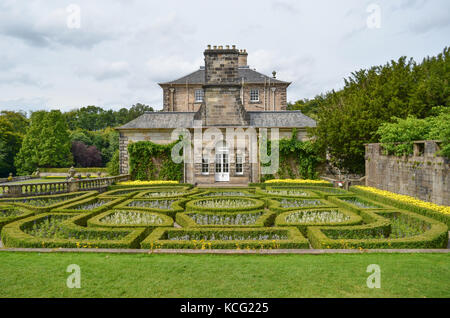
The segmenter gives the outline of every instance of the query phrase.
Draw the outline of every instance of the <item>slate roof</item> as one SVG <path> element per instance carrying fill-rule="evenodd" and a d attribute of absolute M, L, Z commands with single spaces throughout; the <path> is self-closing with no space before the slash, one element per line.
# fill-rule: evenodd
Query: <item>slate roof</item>
<path fill-rule="evenodd" d="M 118 128 L 118 130 L 137 129 L 153 129 L 188 128 L 193 128 L 195 112 L 147 112 L 134 120 Z M 282 128 L 303 127 L 315 127 L 316 123 L 314 120 L 298 111 L 248 111 L 250 118 L 250 126 L 255 127 L 265 127 L 269 128 L 276 127 Z"/>
<path fill-rule="evenodd" d="M 267 83 L 270 80 L 271 83 L 277 83 L 290 84 L 290 82 L 285 82 L 263 74 L 251 69 L 247 67 L 243 67 L 238 69 L 239 78 L 244 79 L 244 83 L 249 83 L 264 84 L 265 79 Z M 205 84 L 205 68 L 200 68 L 200 69 L 176 80 L 159 84 L 159 85 L 180 84 L 186 84 L 186 82 L 189 84 Z"/>

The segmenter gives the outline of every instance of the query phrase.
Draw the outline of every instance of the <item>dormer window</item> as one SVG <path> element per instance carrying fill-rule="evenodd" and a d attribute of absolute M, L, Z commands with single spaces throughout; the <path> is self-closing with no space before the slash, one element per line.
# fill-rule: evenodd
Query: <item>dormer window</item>
<path fill-rule="evenodd" d="M 251 89 L 250 92 L 250 101 L 253 102 L 259 102 L 259 89 Z"/>
<path fill-rule="evenodd" d="M 202 89 L 198 89 L 196 90 L 195 91 L 195 102 L 203 102 L 204 95 L 204 91 Z"/>

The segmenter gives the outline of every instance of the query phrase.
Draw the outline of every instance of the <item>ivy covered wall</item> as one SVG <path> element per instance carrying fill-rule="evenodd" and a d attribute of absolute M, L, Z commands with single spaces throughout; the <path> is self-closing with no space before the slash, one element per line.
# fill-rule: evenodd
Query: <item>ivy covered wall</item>
<path fill-rule="evenodd" d="M 271 179 L 282 179 L 289 178 L 294 179 L 298 178 L 307 179 L 317 179 L 319 173 L 318 168 L 320 164 L 324 161 L 316 145 L 313 141 L 302 141 L 297 139 L 297 130 L 293 129 L 291 138 L 289 139 L 285 138 L 280 140 L 278 145 L 279 151 L 279 169 L 275 174 L 263 175 L 261 177 L 261 182 Z M 269 139 L 267 149 L 269 156 L 271 151 L 271 143 Z"/>
<path fill-rule="evenodd" d="M 128 146 L 130 173 L 133 180 L 171 180 L 182 181 L 183 177 L 183 163 L 174 163 L 171 158 L 171 152 L 173 147 L 178 141 L 165 145 L 157 144 L 150 141 L 140 141 L 138 142 L 130 143 Z"/>

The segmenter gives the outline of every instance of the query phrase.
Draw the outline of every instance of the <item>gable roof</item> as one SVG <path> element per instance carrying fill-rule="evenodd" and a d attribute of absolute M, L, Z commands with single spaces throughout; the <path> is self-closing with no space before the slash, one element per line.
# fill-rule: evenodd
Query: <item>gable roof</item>
<path fill-rule="evenodd" d="M 147 112 L 134 120 L 118 128 L 118 130 L 151 129 L 194 128 L 194 117 L 197 112 Z M 250 127 L 279 128 L 292 128 L 315 127 L 317 123 L 313 119 L 303 114 L 299 111 L 248 111 L 250 118 Z"/>
<path fill-rule="evenodd" d="M 290 82 L 285 82 L 263 74 L 251 69 L 247 67 L 238 68 L 238 74 L 240 79 L 244 78 L 244 83 L 252 83 L 263 84 L 270 81 L 271 83 L 282 84 L 290 84 Z M 200 68 L 200 69 L 178 79 L 169 82 L 159 83 L 159 85 L 182 84 L 205 84 L 205 68 Z"/>

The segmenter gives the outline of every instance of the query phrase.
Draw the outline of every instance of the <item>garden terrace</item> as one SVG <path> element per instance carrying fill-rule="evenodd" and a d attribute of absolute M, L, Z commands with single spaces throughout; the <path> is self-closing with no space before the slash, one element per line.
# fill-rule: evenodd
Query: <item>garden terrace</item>
<path fill-rule="evenodd" d="M 360 187 L 347 191 L 330 187 L 323 184 L 261 184 L 246 188 L 228 188 L 200 189 L 185 185 L 160 185 L 156 183 L 148 184 L 143 182 L 111 188 L 101 195 L 96 191 L 16 198 L 5 198 L 0 200 L 0 223 L 2 243 L 6 247 L 24 247 L 28 248 L 49 247 L 94 248 L 193 249 L 253 249 L 312 248 L 316 249 L 369 248 L 446 248 L 448 239 L 448 215 L 446 207 L 419 205 L 415 202 L 395 200 L 394 194 L 384 197 Z"/>

